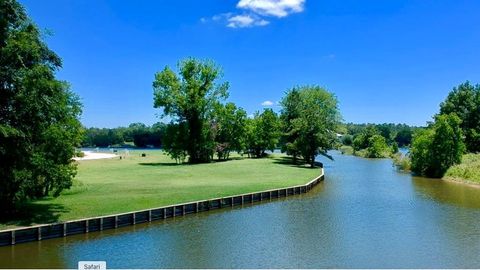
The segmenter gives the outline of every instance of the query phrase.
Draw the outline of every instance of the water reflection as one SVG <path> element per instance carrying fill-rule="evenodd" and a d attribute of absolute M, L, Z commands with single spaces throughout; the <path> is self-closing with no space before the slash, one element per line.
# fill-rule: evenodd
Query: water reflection
<path fill-rule="evenodd" d="M 461 207 L 473 208 L 480 209 L 480 188 L 467 185 L 460 183 L 445 181 L 436 179 L 417 177 L 412 177 L 412 181 L 414 189 L 420 196 L 443 203 L 455 205 Z"/>

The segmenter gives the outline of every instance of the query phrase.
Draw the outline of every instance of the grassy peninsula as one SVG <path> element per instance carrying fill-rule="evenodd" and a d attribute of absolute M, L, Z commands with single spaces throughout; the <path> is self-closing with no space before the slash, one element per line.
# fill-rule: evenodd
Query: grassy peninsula
<path fill-rule="evenodd" d="M 12 220 L 0 222 L 0 229 L 69 220 L 131 211 L 211 198 L 303 184 L 318 176 L 320 170 L 290 164 L 288 156 L 279 154 L 260 159 L 252 159 L 235 156 L 230 161 L 216 162 L 192 165 L 177 164 L 162 151 L 146 151 L 147 157 L 141 157 L 142 151 L 130 151 L 129 156 L 120 160 L 120 158 L 78 161 L 78 174 L 75 178 L 73 188 L 66 190 L 57 198 L 50 197 L 28 204 L 21 215 Z"/>

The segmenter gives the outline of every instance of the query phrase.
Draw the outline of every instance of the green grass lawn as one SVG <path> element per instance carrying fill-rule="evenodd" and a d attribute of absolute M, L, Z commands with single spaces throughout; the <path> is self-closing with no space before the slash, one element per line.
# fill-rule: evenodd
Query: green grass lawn
<path fill-rule="evenodd" d="M 462 157 L 462 164 L 455 165 L 449 168 L 444 177 L 444 179 L 450 180 L 454 180 L 464 182 L 469 182 L 473 183 L 480 184 L 480 154 L 467 154 Z"/>
<path fill-rule="evenodd" d="M 119 158 L 98 160 L 79 161 L 78 174 L 71 189 L 64 191 L 58 198 L 49 198 L 28 204 L 19 216 L 0 223 L 0 229 L 4 229 L 17 226 L 24 226 L 70 220 L 131 211 L 211 198 L 303 184 L 319 175 L 321 170 L 291 165 L 287 157 L 279 154 L 263 159 L 250 159 L 237 156 L 234 160 L 194 165 L 178 165 L 161 151 L 145 151 L 148 157 L 140 157 L 141 151 L 131 151 L 129 157 L 121 160 Z"/>

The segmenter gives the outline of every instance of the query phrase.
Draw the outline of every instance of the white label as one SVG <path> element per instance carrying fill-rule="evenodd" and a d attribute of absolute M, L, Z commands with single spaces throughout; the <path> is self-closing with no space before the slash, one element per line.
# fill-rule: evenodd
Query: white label
<path fill-rule="evenodd" d="M 106 261 L 79 261 L 78 264 L 78 270 L 106 270 Z"/>

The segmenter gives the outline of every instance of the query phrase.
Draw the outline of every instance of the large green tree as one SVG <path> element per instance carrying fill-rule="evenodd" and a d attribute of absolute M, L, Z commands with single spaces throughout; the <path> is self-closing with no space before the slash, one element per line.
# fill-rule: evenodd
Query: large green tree
<path fill-rule="evenodd" d="M 265 109 L 261 114 L 257 111 L 252 119 L 248 119 L 247 124 L 246 130 L 247 144 L 247 148 L 248 154 L 259 158 L 266 155 L 266 150 L 274 151 L 275 148 L 279 142 L 280 134 L 280 124 L 279 119 L 276 113 L 271 109 Z"/>
<path fill-rule="evenodd" d="M 234 103 L 230 102 L 224 105 L 222 104 L 217 104 L 215 111 L 215 139 L 216 145 L 215 150 L 219 159 L 228 159 L 231 151 L 235 151 L 240 152 L 244 150 L 246 141 L 246 128 L 247 114 L 245 110 L 236 106 Z"/>
<path fill-rule="evenodd" d="M 299 146 L 297 145 L 300 132 L 294 122 L 301 116 L 300 105 L 301 99 L 299 89 L 295 87 L 287 92 L 285 96 L 280 103 L 282 107 L 281 114 L 280 113 L 281 127 L 282 135 L 280 140 L 282 151 L 293 157 L 293 162 L 296 163 L 297 159 L 300 154 Z"/>
<path fill-rule="evenodd" d="M 289 127 L 287 129 L 287 134 L 295 134 L 289 138 L 287 143 L 294 146 L 295 150 L 299 152 L 307 163 L 313 167 L 315 164 L 315 157 L 320 154 L 331 158 L 326 152 L 335 146 L 337 140 L 336 135 L 336 131 L 341 119 L 338 107 L 338 102 L 336 98 L 333 94 L 318 86 L 302 86 L 293 89 L 289 92 L 287 92 L 286 96 L 281 103 L 284 107 L 282 111 L 283 115 L 282 119 L 289 119 Z"/>
<path fill-rule="evenodd" d="M 68 83 L 55 79 L 55 73 L 61 66 L 61 59 L 46 46 L 37 27 L 28 17 L 22 6 L 14 0 L 1 0 L 0 5 L 0 165 L 0 212 L 12 212 L 19 203 L 28 199 L 39 198 L 50 194 L 59 195 L 62 190 L 70 187 L 77 168 L 72 162 L 76 146 L 80 144 L 82 127 L 78 119 L 81 112 L 81 105 L 78 98 L 69 88 Z"/>
<path fill-rule="evenodd" d="M 176 125 L 181 128 L 176 129 L 176 133 L 183 132 L 177 136 L 180 139 L 174 143 L 178 149 L 182 150 L 188 154 L 189 162 L 194 163 L 206 162 L 210 161 L 213 156 L 215 145 L 214 137 L 212 125 L 215 105 L 219 103 L 228 96 L 227 92 L 229 85 L 227 82 L 218 82 L 221 76 L 221 70 L 212 61 L 201 61 L 191 58 L 180 62 L 178 66 L 178 75 L 167 66 L 162 71 L 155 74 L 155 79 L 153 83 L 154 93 L 154 108 L 163 108 L 163 115 L 172 117 L 172 124 Z M 171 128 L 168 132 L 172 132 Z"/>
<path fill-rule="evenodd" d="M 462 121 L 455 113 L 446 115 L 442 114 L 437 116 L 433 125 L 425 130 L 418 131 L 414 136 L 411 149 L 412 171 L 420 175 L 431 177 L 441 178 L 450 166 L 460 163 L 462 155 L 465 150 L 465 146 L 463 142 L 463 133 L 460 125 Z"/>
<path fill-rule="evenodd" d="M 465 138 L 465 142 L 468 152 L 480 152 L 480 84 L 472 85 L 467 81 L 454 88 L 449 94 L 445 101 L 440 104 L 440 114 L 447 114 L 454 113 L 458 115 L 462 122 L 461 125 Z"/>

